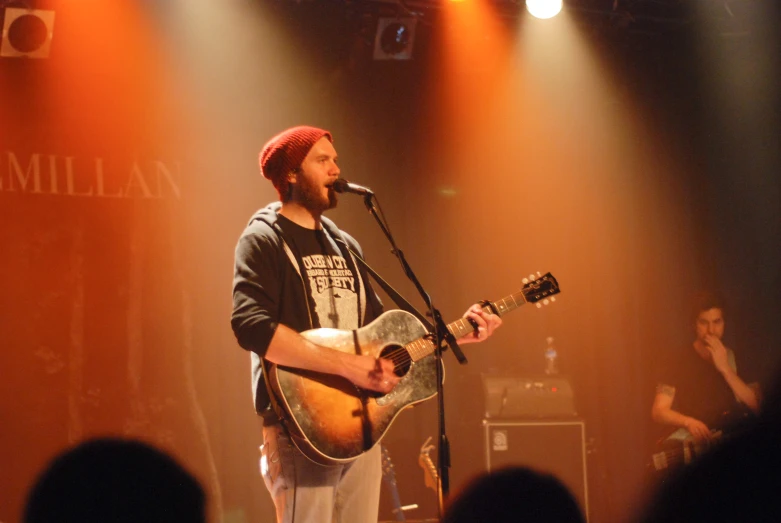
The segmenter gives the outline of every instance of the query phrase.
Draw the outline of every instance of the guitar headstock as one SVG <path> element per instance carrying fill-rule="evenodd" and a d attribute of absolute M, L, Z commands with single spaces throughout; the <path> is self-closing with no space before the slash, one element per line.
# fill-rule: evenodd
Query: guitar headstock
<path fill-rule="evenodd" d="M 439 487 L 438 482 L 438 472 L 429 454 L 430 451 L 435 447 L 433 444 L 429 444 L 432 438 L 430 436 L 421 447 L 418 462 L 424 472 L 424 482 L 426 486 L 437 492 Z"/>
<path fill-rule="evenodd" d="M 535 303 L 538 308 L 555 301 L 555 295 L 560 292 L 559 284 L 550 272 L 542 275 L 538 272 L 536 278 L 533 274 L 522 280 L 524 284 L 521 291 L 527 303 Z"/>

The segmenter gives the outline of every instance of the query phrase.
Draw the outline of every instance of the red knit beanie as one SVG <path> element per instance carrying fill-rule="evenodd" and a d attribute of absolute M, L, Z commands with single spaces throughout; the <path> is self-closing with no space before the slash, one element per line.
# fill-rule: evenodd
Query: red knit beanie
<path fill-rule="evenodd" d="M 269 140 L 263 148 L 259 156 L 260 169 L 263 176 L 271 181 L 279 193 L 281 199 L 287 192 L 288 182 L 286 174 L 299 167 L 314 144 L 324 136 L 333 142 L 330 132 L 312 126 L 298 126 L 287 129 Z"/>

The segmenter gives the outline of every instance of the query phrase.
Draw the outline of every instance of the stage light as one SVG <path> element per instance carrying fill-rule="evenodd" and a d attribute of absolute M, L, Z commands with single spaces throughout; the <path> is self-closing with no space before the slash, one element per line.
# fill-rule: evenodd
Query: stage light
<path fill-rule="evenodd" d="M 543 19 L 551 18 L 559 13 L 562 8 L 562 0 L 526 0 L 526 6 L 529 13 L 538 18 Z"/>
<path fill-rule="evenodd" d="M 394 17 L 382 17 L 378 21 L 374 50 L 374 60 L 408 60 L 412 58 L 412 53 L 414 45 L 415 31 L 417 20 L 415 17 L 396 18 Z"/>
<path fill-rule="evenodd" d="M 55 12 L 50 10 L 15 8 L 7 7 L 5 11 L 2 38 L 0 46 L 0 57 L 48 58 L 51 45 Z"/>

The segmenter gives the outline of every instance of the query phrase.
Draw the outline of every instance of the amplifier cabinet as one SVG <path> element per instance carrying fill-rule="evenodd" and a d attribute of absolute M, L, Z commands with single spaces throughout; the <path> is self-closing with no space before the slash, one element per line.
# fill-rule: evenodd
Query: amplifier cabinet
<path fill-rule="evenodd" d="M 587 522 L 589 513 L 585 434 L 585 422 L 579 419 L 551 421 L 543 420 L 532 421 L 492 420 L 483 420 L 484 430 L 486 469 L 489 471 L 507 466 L 522 466 L 553 475 L 568 487 L 580 505 Z"/>

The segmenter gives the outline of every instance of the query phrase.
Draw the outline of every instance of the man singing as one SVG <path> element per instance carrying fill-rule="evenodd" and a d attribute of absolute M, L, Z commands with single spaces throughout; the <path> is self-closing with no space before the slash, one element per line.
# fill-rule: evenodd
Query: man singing
<path fill-rule="evenodd" d="M 381 459 L 379 444 L 347 464 L 324 466 L 310 461 L 293 445 L 287 428 L 275 413 L 264 381 L 263 362 L 341 376 L 361 389 L 388 394 L 399 381 L 391 361 L 362 354 L 347 353 L 314 344 L 298 334 L 303 331 L 323 327 L 352 330 L 368 324 L 382 312 L 382 304 L 350 251 L 361 254 L 360 245 L 322 214 L 337 205 L 337 195 L 332 186 L 340 173 L 332 137 L 328 131 L 308 126 L 299 126 L 284 131 L 271 139 L 260 153 L 260 172 L 273 183 L 281 199 L 256 212 L 239 239 L 235 255 L 232 326 L 240 346 L 251 352 L 255 409 L 263 418 L 263 437 L 261 471 L 276 508 L 277 522 L 370 523 L 377 522 L 381 479 Z M 464 315 L 476 326 L 474 332 L 458 340 L 461 344 L 486 340 L 501 323 L 499 316 L 484 312 L 479 305 L 472 305 Z"/>

